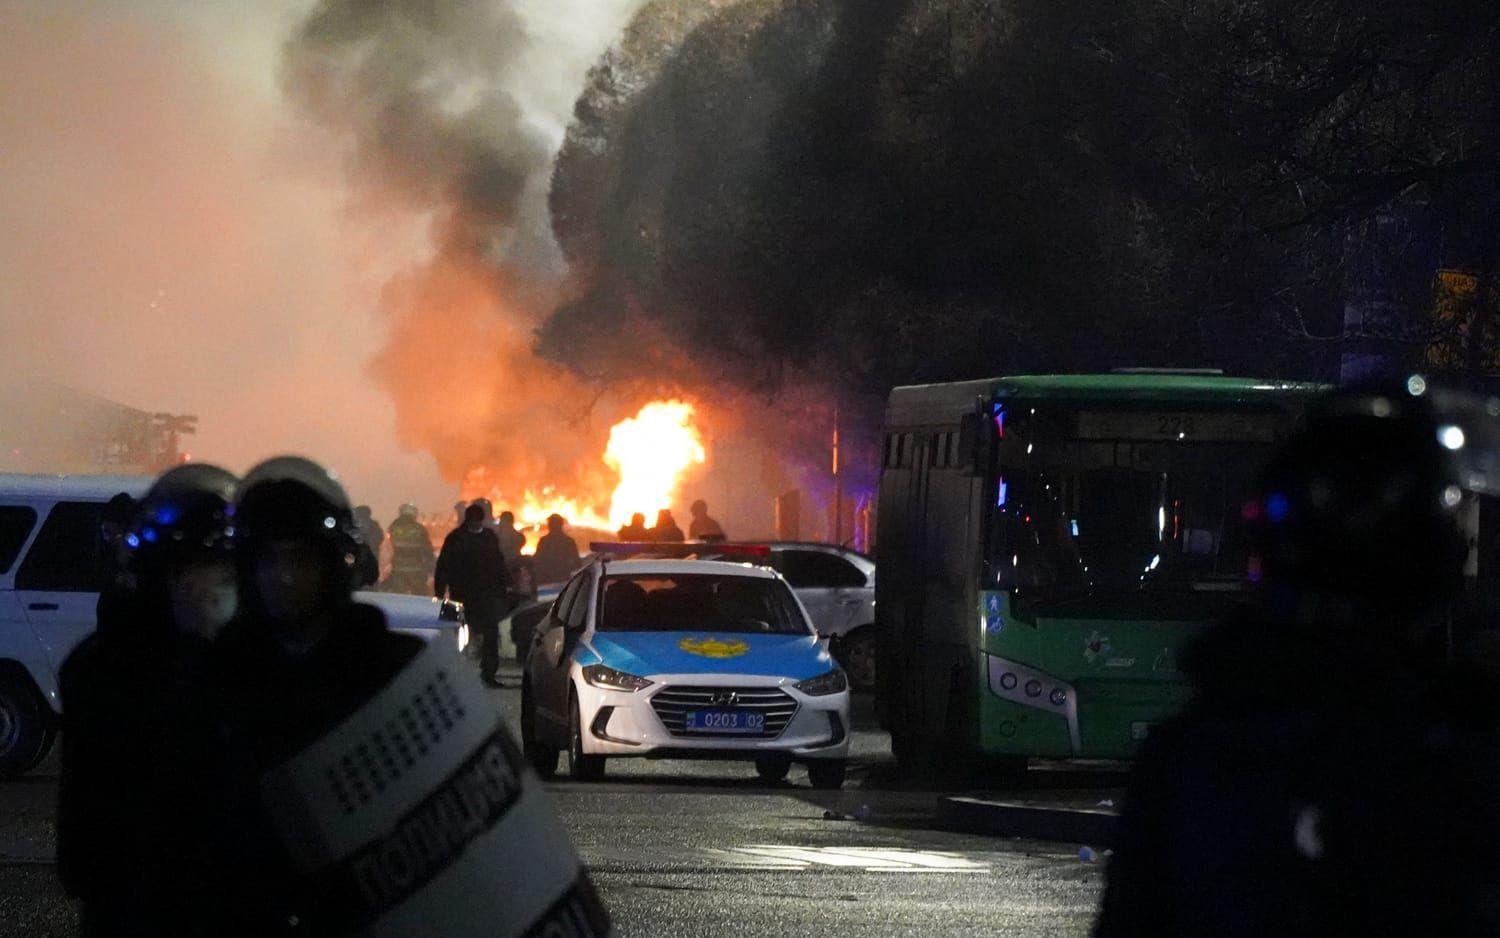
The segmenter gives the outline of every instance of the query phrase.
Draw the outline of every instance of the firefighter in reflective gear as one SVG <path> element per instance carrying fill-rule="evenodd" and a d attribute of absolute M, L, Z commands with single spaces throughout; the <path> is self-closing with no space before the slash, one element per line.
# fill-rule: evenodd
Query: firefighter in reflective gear
<path fill-rule="evenodd" d="M 286 931 L 311 935 L 440 936 L 606 935 L 609 921 L 537 780 L 524 772 L 521 756 L 484 690 L 450 644 L 390 633 L 379 610 L 352 602 L 352 517 L 337 483 L 310 462 L 281 458 L 247 475 L 238 517 L 247 616 L 226 639 L 226 657 L 233 658 L 240 715 L 251 732 L 267 833 L 279 852 L 265 879 L 284 886 L 260 918 L 279 921 Z M 476 534 L 499 557 L 492 535 Z"/>
<path fill-rule="evenodd" d="M 66 715 L 58 805 L 58 872 L 68 892 L 79 899 L 84 935 L 242 935 L 237 908 L 255 899 L 254 867 L 246 862 L 254 842 L 253 799 L 237 748 L 229 744 L 228 719 L 210 643 L 237 612 L 238 595 L 230 534 L 236 479 L 228 472 L 206 464 L 192 464 L 167 471 L 150 489 L 123 533 L 133 587 L 63 665 L 60 681 Z"/>
<path fill-rule="evenodd" d="M 1151 936 L 1500 935 L 1500 812 L 1493 794 L 1500 786 L 1500 691 L 1492 678 L 1453 659 L 1450 641 L 1453 603 L 1462 597 L 1471 518 L 1493 494 L 1500 447 L 1485 454 L 1480 440 L 1500 441 L 1500 433 L 1443 413 L 1423 379 L 1414 379 L 1401 389 L 1338 392 L 1311 411 L 1306 429 L 1285 443 L 1264 473 L 1259 494 L 1242 513 L 1255 527 L 1254 607 L 1203 636 L 1181 661 L 1196 693 L 1180 716 L 1151 730 L 1133 770 L 1095 933 L 1100 938 Z M 1492 422 L 1483 405 L 1466 411 L 1481 423 Z"/>
<path fill-rule="evenodd" d="M 384 585 L 385 591 L 417 595 L 428 595 L 429 582 L 435 562 L 435 555 L 427 529 L 418 520 L 418 511 L 416 505 L 408 503 L 401 506 L 397 519 L 391 525 L 388 531 L 392 548 L 391 572 Z"/>

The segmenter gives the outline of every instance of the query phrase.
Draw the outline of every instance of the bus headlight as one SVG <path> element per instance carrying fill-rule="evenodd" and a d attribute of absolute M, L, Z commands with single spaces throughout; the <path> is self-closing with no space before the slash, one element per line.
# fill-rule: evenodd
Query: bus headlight
<path fill-rule="evenodd" d="M 794 685 L 797 689 L 810 696 L 822 696 L 843 691 L 848 687 L 847 680 L 843 671 L 837 668 L 824 674 L 798 683 Z"/>
<path fill-rule="evenodd" d="M 1042 689 L 1042 685 L 1040 681 L 1034 679 L 1027 682 L 1024 689 L 1027 697 L 1036 697 L 1040 696 Z"/>
<path fill-rule="evenodd" d="M 1054 688 L 1049 696 L 1050 702 L 1055 706 L 1062 706 L 1066 702 L 1067 696 L 1065 691 L 1060 688 Z"/>
<path fill-rule="evenodd" d="M 605 689 L 634 692 L 653 684 L 650 680 L 600 664 L 593 664 L 584 667 L 582 671 L 583 677 L 590 685 Z"/>

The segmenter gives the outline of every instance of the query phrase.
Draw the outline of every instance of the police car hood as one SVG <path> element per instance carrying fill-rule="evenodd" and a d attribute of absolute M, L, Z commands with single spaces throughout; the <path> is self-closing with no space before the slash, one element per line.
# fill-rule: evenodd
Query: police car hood
<path fill-rule="evenodd" d="M 385 615 L 389 627 L 395 629 L 423 629 L 449 631 L 458 628 L 458 621 L 440 619 L 441 602 L 435 598 L 403 594 L 365 591 L 355 593 L 355 601 L 376 607 Z"/>
<path fill-rule="evenodd" d="M 760 675 L 802 680 L 828 672 L 834 667 L 833 661 L 816 637 L 810 634 L 754 634 L 699 632 L 621 632 L 596 632 L 580 659 L 583 664 L 601 662 L 608 666 L 640 676 L 664 674 L 727 674 Z"/>

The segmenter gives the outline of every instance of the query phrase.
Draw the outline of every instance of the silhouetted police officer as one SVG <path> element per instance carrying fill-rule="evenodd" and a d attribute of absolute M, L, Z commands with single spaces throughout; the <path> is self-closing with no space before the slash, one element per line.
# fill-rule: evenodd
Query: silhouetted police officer
<path fill-rule="evenodd" d="M 522 756 L 488 697 L 450 644 L 391 633 L 378 609 L 351 601 L 358 542 L 346 496 L 332 475 L 309 461 L 285 456 L 252 469 L 244 481 L 236 522 L 246 614 L 223 639 L 239 718 L 250 739 L 265 828 L 264 902 L 253 910 L 264 931 L 314 935 L 441 936 L 607 935 L 609 920 L 537 781 L 524 777 Z M 480 527 L 473 535 L 489 547 L 500 575 L 505 571 L 494 536 Z"/>
<path fill-rule="evenodd" d="M 1500 823 L 1494 803 L 1500 777 L 1494 735 L 1500 698 L 1492 681 L 1450 660 L 1447 613 L 1461 589 L 1477 474 L 1461 470 L 1465 430 L 1433 404 L 1425 382 L 1415 378 L 1405 389 L 1338 392 L 1312 409 L 1306 430 L 1285 443 L 1266 469 L 1259 497 L 1245 512 L 1256 525 L 1255 604 L 1243 616 L 1207 634 L 1183 659 L 1196 696 L 1183 714 L 1151 732 L 1133 774 L 1096 931 L 1097 936 L 1500 935 L 1500 868 L 1494 846 Z"/>
<path fill-rule="evenodd" d="M 362 578 L 360 551 L 363 545 L 346 494 L 334 476 L 318 464 L 299 457 L 278 457 L 259 464 L 243 479 L 236 516 L 236 555 L 243 600 L 242 615 L 225 631 L 219 643 L 219 657 L 233 714 L 233 726 L 242 742 L 252 783 L 343 721 L 390 680 L 423 646 L 419 639 L 390 632 L 379 609 L 352 601 L 353 590 Z M 242 916 L 262 933 L 306 930 L 308 921 L 317 921 L 318 892 L 298 875 L 266 826 L 255 848 L 257 900 Z M 276 807 L 260 803 L 257 815 L 263 818 Z"/>
<path fill-rule="evenodd" d="M 278 457 L 253 468 L 243 481 L 236 519 L 239 564 L 245 613 L 223 639 L 224 657 L 234 670 L 238 706 L 261 765 L 272 765 L 350 713 L 421 647 L 418 639 L 390 632 L 380 609 L 353 601 L 352 594 L 359 577 L 359 536 L 346 494 L 338 481 L 323 466 L 299 457 Z"/>
<path fill-rule="evenodd" d="M 83 930 L 88 935 L 235 935 L 237 911 L 250 885 L 241 862 L 251 833 L 244 823 L 250 801 L 226 734 L 225 713 L 210 653 L 211 641 L 236 613 L 238 598 L 230 535 L 236 478 L 218 467 L 195 464 L 168 471 L 150 488 L 124 532 L 132 589 L 116 594 L 97 631 L 73 651 L 60 672 L 65 717 L 58 812 L 58 871 L 68 892 L 80 899 Z"/>

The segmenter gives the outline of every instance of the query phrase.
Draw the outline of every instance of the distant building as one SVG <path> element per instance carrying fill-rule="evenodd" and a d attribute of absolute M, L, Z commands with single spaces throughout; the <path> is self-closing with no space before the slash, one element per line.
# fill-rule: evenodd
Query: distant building
<path fill-rule="evenodd" d="M 144 411 L 57 383 L 35 380 L 0 386 L 0 471 L 78 474 L 89 473 L 154 473 L 187 460 L 181 449 L 181 437 L 196 432 L 196 417 Z"/>

